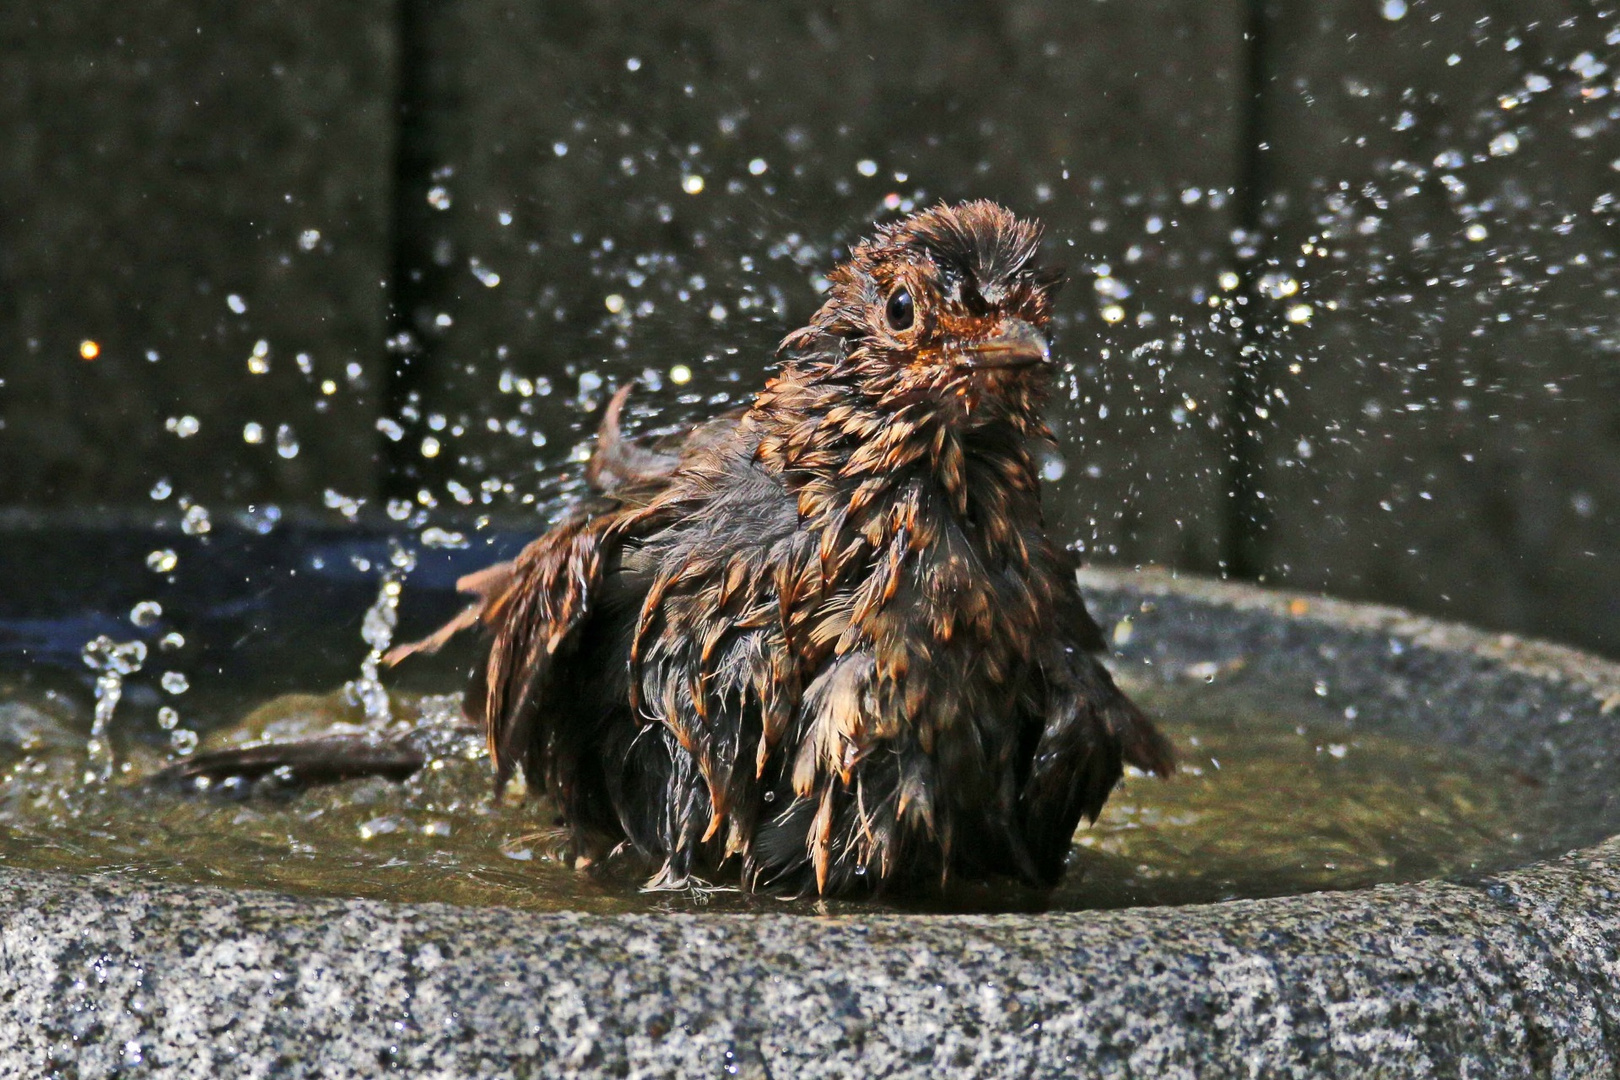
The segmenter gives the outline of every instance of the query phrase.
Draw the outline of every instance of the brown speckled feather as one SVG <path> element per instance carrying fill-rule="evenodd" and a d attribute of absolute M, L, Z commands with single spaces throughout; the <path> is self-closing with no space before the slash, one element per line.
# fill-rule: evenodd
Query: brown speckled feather
<path fill-rule="evenodd" d="M 1045 534 L 1035 453 L 1050 436 L 1039 416 L 1051 371 L 1042 332 L 1058 277 L 1032 267 L 1039 231 L 989 202 L 931 209 L 881 230 L 832 273 L 830 296 L 808 325 L 783 341 L 784 367 L 744 411 L 697 428 L 680 446 L 651 451 L 619 437 L 623 390 L 611 402 L 588 476 L 598 491 L 514 560 L 463 580 L 476 603 L 432 638 L 396 652 L 392 660 L 480 622 L 492 641 L 468 695 L 468 715 L 485 726 L 501 784 L 521 765 L 529 782 L 544 785 L 574 827 L 620 835 L 663 865 L 654 887 L 679 887 L 694 874 L 735 860 L 748 887 L 829 893 L 1003 873 L 1048 886 L 1060 876 L 1075 824 L 1098 814 L 1127 762 L 1164 775 L 1173 768 L 1169 746 L 1094 658 L 1104 643 L 1075 586 L 1075 559 Z"/>

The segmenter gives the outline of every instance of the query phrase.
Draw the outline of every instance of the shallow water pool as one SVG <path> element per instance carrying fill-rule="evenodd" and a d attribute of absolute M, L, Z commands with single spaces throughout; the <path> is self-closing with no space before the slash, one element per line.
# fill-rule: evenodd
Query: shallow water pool
<path fill-rule="evenodd" d="M 119 748 L 120 764 L 111 783 L 86 782 L 84 749 L 91 714 L 72 695 L 42 688 L 35 679 L 0 687 L 0 865 L 332 896 L 576 911 L 752 911 L 855 912 L 876 905 L 914 910 L 1082 909 L 1189 903 L 1356 887 L 1501 868 L 1529 857 L 1523 837 L 1534 834 L 1546 798 L 1538 781 L 1490 758 L 1355 730 L 1324 708 L 1268 699 L 1252 687 L 1191 679 L 1184 682 L 1132 682 L 1129 691 L 1162 721 L 1181 754 L 1181 771 L 1168 781 L 1132 774 L 1095 824 L 1078 830 L 1068 875 L 1051 896 L 1009 887 L 960 885 L 944 896 L 920 901 L 791 901 L 739 893 L 721 877 L 713 889 L 651 893 L 639 889 L 650 868 L 624 856 L 587 867 L 566 862 L 561 824 L 543 800 L 493 799 L 482 738 L 461 728 L 456 695 L 392 694 L 392 724 L 417 727 L 431 736 L 430 765 L 401 783 L 375 778 L 304 789 L 187 796 L 143 782 L 164 763 L 161 754 L 136 742 Z M 279 695 L 249 707 L 208 735 L 204 746 L 375 728 L 349 693 Z"/>

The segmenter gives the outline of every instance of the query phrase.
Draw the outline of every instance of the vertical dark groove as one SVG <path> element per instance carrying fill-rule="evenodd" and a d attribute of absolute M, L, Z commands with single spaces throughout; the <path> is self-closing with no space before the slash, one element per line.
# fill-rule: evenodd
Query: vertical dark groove
<path fill-rule="evenodd" d="M 413 395 L 419 400 L 434 361 L 433 340 L 424 322 L 438 284 L 431 256 L 427 196 L 436 164 L 431 119 L 434 61 L 429 40 L 429 0 L 397 0 L 398 67 L 395 116 L 396 138 L 390 228 L 390 269 L 387 284 L 387 346 L 381 388 L 381 415 L 397 422 L 406 434 L 396 441 L 379 431 L 380 490 L 385 498 L 412 498 L 425 479 L 420 445 L 427 428 L 421 419 L 407 420 Z"/>
<path fill-rule="evenodd" d="M 1256 579 L 1265 572 L 1264 541 L 1267 514 L 1262 492 L 1264 440 L 1255 411 L 1268 395 L 1264 350 L 1264 329 L 1260 322 L 1262 298 L 1258 284 L 1263 259 L 1258 255 L 1238 263 L 1241 328 L 1237 335 L 1239 349 L 1229 379 L 1226 407 L 1225 534 L 1223 538 L 1223 569 L 1229 577 Z M 1270 139 L 1271 63 L 1267 0 L 1246 0 L 1244 102 L 1236 209 L 1239 224 L 1251 243 L 1260 245 L 1267 228 L 1265 209 L 1271 181 L 1267 158 Z"/>

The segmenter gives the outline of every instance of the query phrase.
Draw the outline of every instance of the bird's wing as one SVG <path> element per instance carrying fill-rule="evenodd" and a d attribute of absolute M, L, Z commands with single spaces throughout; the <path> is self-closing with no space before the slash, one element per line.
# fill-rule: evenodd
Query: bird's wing
<path fill-rule="evenodd" d="M 676 778 L 666 802 L 681 811 L 660 826 L 675 878 L 692 847 L 713 841 L 724 855 L 743 850 L 752 833 L 756 786 L 763 761 L 780 740 L 797 703 L 798 687 L 793 655 L 784 640 L 782 595 L 794 570 L 811 564 L 812 539 L 798 528 L 797 508 L 777 477 L 767 474 L 744 451 L 707 456 L 713 467 L 689 470 L 666 507 L 678 523 L 646 541 L 628 542 L 622 562 L 648 579 L 630 647 L 631 704 L 641 720 L 667 730 L 695 767 L 702 798 L 687 798 L 687 781 Z"/>
<path fill-rule="evenodd" d="M 1171 743 L 1119 688 L 1091 648 L 1102 639 L 1076 590 L 1060 633 L 1053 635 L 1042 656 L 1039 713 L 1040 730 L 1028 777 L 1018 797 L 1028 848 L 1042 877 L 1053 884 L 1061 874 L 1073 833 L 1082 818 L 1094 821 L 1122 773 L 1124 762 L 1165 778 L 1175 770 L 1175 756 Z"/>
<path fill-rule="evenodd" d="M 482 624 L 493 637 L 486 661 L 475 673 L 465 707 L 468 717 L 485 728 L 499 786 L 506 784 L 521 760 L 543 766 L 553 761 L 547 699 L 559 660 L 575 650 L 578 634 L 596 604 L 606 576 L 622 577 L 618 556 L 623 542 L 662 523 L 662 511 L 651 509 L 683 462 L 722 439 L 737 423 L 733 415 L 702 423 L 675 440 L 649 441 L 624 438 L 618 421 L 633 383 L 622 388 L 611 398 L 598 431 L 598 445 L 586 469 L 587 480 L 600 494 L 592 496 L 513 559 L 462 577 L 457 590 L 475 597 L 467 608 L 426 638 L 391 649 L 384 659 L 390 666 L 417 652 L 433 653 L 461 631 Z"/>
<path fill-rule="evenodd" d="M 597 446 L 586 468 L 586 479 L 593 488 L 602 493 L 615 493 L 625 486 L 660 481 L 672 476 L 683 459 L 720 441 L 734 429 L 744 410 L 739 408 L 699 424 L 675 436 L 644 438 L 625 437 L 621 432 L 620 417 L 625 403 L 636 384 L 631 381 L 619 389 L 609 401 L 598 429 Z"/>
<path fill-rule="evenodd" d="M 596 498 L 524 548 L 515 559 L 486 568 L 457 580 L 458 591 L 475 596 L 474 602 L 428 637 L 394 648 L 383 657 L 390 666 L 417 652 L 432 653 L 461 631 L 482 624 L 493 636 L 485 663 L 477 669 L 464 706 L 468 719 L 484 727 L 496 769 L 498 787 L 504 785 L 532 744 L 557 659 L 571 650 L 572 638 L 591 609 L 593 594 L 601 584 L 604 565 L 626 520 L 635 513 L 609 500 Z"/>

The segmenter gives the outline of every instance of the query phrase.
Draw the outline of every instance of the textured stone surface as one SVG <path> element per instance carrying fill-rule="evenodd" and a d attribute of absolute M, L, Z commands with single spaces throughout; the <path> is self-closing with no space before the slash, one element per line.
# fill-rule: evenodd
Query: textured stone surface
<path fill-rule="evenodd" d="M 1287 399 L 1271 399 L 1261 480 L 1271 521 L 1263 542 L 1266 568 L 1287 584 L 1405 605 L 1488 626 L 1519 629 L 1615 654 L 1620 648 L 1620 606 L 1613 602 L 1620 545 L 1620 323 L 1617 319 L 1617 204 L 1614 19 L 1588 4 L 1563 0 L 1433 5 L 1335 1 L 1273 5 L 1268 48 L 1272 77 L 1265 100 L 1268 253 L 1304 282 L 1317 311 L 1310 327 L 1272 341 L 1266 377 Z M 1300 256 L 1302 244 L 1323 236 L 1325 255 Z M 1297 295 L 1271 304 L 1274 323 L 1295 302 Z"/>
<path fill-rule="evenodd" d="M 393 5 L 379 0 L 337 7 L 283 0 L 247 5 L 164 0 L 135 6 L 14 3 L 0 7 L 0 207 L 0 505 L 144 504 L 155 481 L 168 475 L 180 492 L 202 500 L 318 502 L 325 486 L 360 495 L 375 487 L 375 386 L 382 354 L 389 203 L 393 166 Z M 165 420 L 189 415 L 202 422 L 196 435 L 183 440 L 166 430 Z M 246 363 L 260 340 L 269 344 L 269 374 L 250 376 Z M 289 424 L 300 446 L 296 458 L 277 455 L 276 432 Z M 263 443 L 243 442 L 248 421 L 264 426 Z M 100 345 L 93 363 L 80 358 L 85 339 Z M 307 375 L 295 361 L 300 351 L 310 355 Z"/>
<path fill-rule="evenodd" d="M 645 373 L 638 423 L 667 424 L 715 411 L 759 386 L 776 343 L 820 302 L 813 281 L 886 206 L 989 196 L 1048 223 L 1048 259 L 1071 270 L 1057 350 L 1073 368 L 1056 411 L 1069 460 L 1051 502 L 1063 531 L 1118 559 L 1167 561 L 1213 569 L 1222 534 L 1219 435 L 1207 424 L 1223 390 L 1230 342 L 1203 334 L 1204 309 L 1194 294 L 1227 268 L 1240 130 L 1241 12 L 1238 3 L 933 3 L 893 0 L 872 4 L 522 4 L 501 0 L 421 5 L 419 36 L 433 44 L 422 86 L 431 103 L 420 136 L 429 176 L 411 196 L 420 231 L 411 328 L 429 349 L 410 387 L 422 396 L 405 457 L 435 411 L 449 422 L 448 452 L 415 464 L 438 483 L 454 478 L 474 490 L 491 473 L 521 495 L 555 476 L 608 385 Z M 1122 290 L 1126 323 L 1107 328 L 1095 270 L 1104 263 Z M 500 394 L 501 372 L 551 378 L 552 397 Z M 676 363 L 695 371 L 686 387 L 669 382 Z"/>
<path fill-rule="evenodd" d="M 27 1076 L 412 1076 L 1097 1077 L 1590 1077 L 1620 1070 L 1620 841 L 1593 841 L 1614 831 L 1620 811 L 1607 804 L 1576 808 L 1584 851 L 1481 878 L 1195 907 L 1045 915 L 845 918 L 551 915 L 282 897 L 0 871 L 0 1074 Z M 1543 779 L 1578 802 L 1615 780 L 1620 668 L 1558 647 L 1528 644 L 1386 610 L 1157 576 L 1090 573 L 1084 583 L 1110 620 L 1130 614 L 1153 645 L 1120 658 L 1164 670 L 1230 649 L 1256 657 L 1263 681 L 1318 677 L 1324 663 L 1349 687 L 1395 668 L 1382 699 L 1358 688 L 1364 707 L 1411 734 L 1455 742 L 1494 724 L 1529 744 L 1567 727 L 1580 732 L 1585 755 L 1550 759 Z M 1474 692 L 1503 706 L 1459 725 Z"/>
<path fill-rule="evenodd" d="M 372 1076 L 400 1069 L 414 1076 L 1156 1076 L 1595 1076 L 1615 1070 L 1620 933 L 1596 912 L 1612 907 L 1620 878 L 1611 852 L 1467 886 L 1435 884 L 1197 908 L 1084 915 L 837 920 L 784 917 L 588 917 L 315 901 L 0 876 L 6 991 L 0 1002 L 0 1067 L 15 1075 L 105 1075 Z M 1560 907 L 1586 913 L 1573 924 L 1562 923 Z"/>

